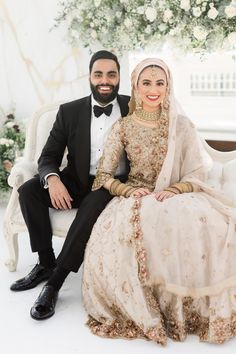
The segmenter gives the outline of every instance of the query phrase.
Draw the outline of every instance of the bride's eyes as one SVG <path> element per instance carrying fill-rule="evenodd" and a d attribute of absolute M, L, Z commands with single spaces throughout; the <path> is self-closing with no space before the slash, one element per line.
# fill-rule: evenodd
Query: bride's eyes
<path fill-rule="evenodd" d="M 142 86 L 149 86 L 152 84 L 150 82 L 146 81 L 145 80 L 142 84 L 144 85 Z M 163 86 L 164 84 L 164 82 L 163 81 L 160 81 L 156 82 L 156 85 L 159 86 Z"/>

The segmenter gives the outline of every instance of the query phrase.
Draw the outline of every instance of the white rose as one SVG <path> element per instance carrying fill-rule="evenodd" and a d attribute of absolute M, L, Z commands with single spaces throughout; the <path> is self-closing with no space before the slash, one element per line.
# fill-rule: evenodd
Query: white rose
<path fill-rule="evenodd" d="M 151 27 L 149 24 L 145 29 L 145 31 L 144 32 L 148 34 L 152 33 L 151 32 Z"/>
<path fill-rule="evenodd" d="M 110 15 L 111 14 L 106 14 L 105 17 L 107 22 L 110 22 L 112 18 Z"/>
<path fill-rule="evenodd" d="M 229 37 L 227 37 L 229 41 L 232 46 L 236 46 L 236 32 L 232 32 L 227 36 Z"/>
<path fill-rule="evenodd" d="M 156 19 L 157 15 L 157 12 L 155 8 L 149 7 L 148 7 L 145 12 L 146 18 L 151 22 L 152 22 Z"/>
<path fill-rule="evenodd" d="M 190 9 L 190 0 L 181 0 L 180 4 L 180 8 L 186 11 L 189 11 Z"/>
<path fill-rule="evenodd" d="M 129 28 L 133 26 L 133 22 L 128 18 L 127 17 L 124 21 L 124 24 L 126 28 Z"/>
<path fill-rule="evenodd" d="M 169 33 L 171 36 L 175 36 L 177 34 L 177 30 L 175 27 L 173 30 L 172 28 L 169 32 Z"/>
<path fill-rule="evenodd" d="M 200 7 L 193 7 L 192 11 L 194 16 L 196 17 L 200 17 L 202 12 L 201 11 Z"/>
<path fill-rule="evenodd" d="M 158 28 L 160 32 L 162 32 L 166 30 L 167 29 L 167 25 L 162 23 L 162 24 L 159 25 Z"/>
<path fill-rule="evenodd" d="M 137 13 L 140 14 L 144 14 L 144 6 L 139 6 L 137 9 Z"/>
<path fill-rule="evenodd" d="M 79 37 L 79 34 L 77 30 L 73 29 L 72 31 L 71 29 L 71 36 L 76 39 L 80 38 Z"/>
<path fill-rule="evenodd" d="M 173 16 L 173 12 L 172 11 L 168 9 L 169 10 L 165 10 L 164 13 L 163 20 L 164 22 L 168 22 Z"/>
<path fill-rule="evenodd" d="M 94 3 L 95 7 L 99 7 L 101 3 L 101 0 L 94 0 Z"/>
<path fill-rule="evenodd" d="M 228 5 L 225 9 L 225 14 L 226 14 L 228 18 L 232 18 L 232 17 L 236 16 L 236 6 L 229 5 L 229 7 Z"/>
<path fill-rule="evenodd" d="M 91 36 L 93 39 L 97 39 L 97 32 L 94 30 L 91 31 Z"/>
<path fill-rule="evenodd" d="M 14 128 L 12 127 L 16 124 L 13 122 L 8 122 L 4 125 L 8 128 Z"/>
<path fill-rule="evenodd" d="M 9 146 L 14 144 L 14 141 L 11 139 L 1 138 L 0 141 L 0 145 L 4 145 L 8 147 Z"/>
<path fill-rule="evenodd" d="M 121 18 L 122 12 L 121 11 L 117 11 L 116 13 L 116 17 L 119 18 Z"/>
<path fill-rule="evenodd" d="M 200 0 L 196 0 L 196 4 L 201 4 L 202 1 Z"/>
<path fill-rule="evenodd" d="M 208 12 L 207 16 L 211 19 L 213 19 L 213 20 L 217 17 L 219 12 L 217 11 L 215 7 L 212 7 Z"/>
<path fill-rule="evenodd" d="M 195 28 L 194 26 L 193 33 L 194 37 L 198 40 L 202 40 L 206 39 L 208 33 L 207 32 L 204 28 L 200 26 L 196 26 Z"/>

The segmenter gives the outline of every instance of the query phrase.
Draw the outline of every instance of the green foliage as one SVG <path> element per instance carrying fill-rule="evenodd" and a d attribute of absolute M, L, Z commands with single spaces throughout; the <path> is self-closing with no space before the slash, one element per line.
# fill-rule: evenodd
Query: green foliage
<path fill-rule="evenodd" d="M 10 186 L 8 185 L 7 180 L 8 176 L 17 156 L 21 154 L 24 148 L 25 142 L 25 133 L 23 127 L 15 121 L 15 118 L 13 114 L 9 114 L 6 118 L 6 120 L 0 130 L 0 192 L 6 192 L 10 190 Z"/>
<path fill-rule="evenodd" d="M 119 0 L 69 0 L 60 2 L 61 10 L 59 15 L 56 19 L 56 26 L 62 23 L 66 24 L 67 28 L 69 41 L 74 45 L 82 43 L 93 51 L 97 44 L 101 44 L 106 48 L 119 53 L 123 53 L 124 51 L 135 50 L 151 47 L 159 48 L 167 41 L 171 42 L 173 48 L 176 47 L 184 51 L 203 52 L 210 52 L 219 49 L 231 50 L 236 48 L 236 0 Z"/>

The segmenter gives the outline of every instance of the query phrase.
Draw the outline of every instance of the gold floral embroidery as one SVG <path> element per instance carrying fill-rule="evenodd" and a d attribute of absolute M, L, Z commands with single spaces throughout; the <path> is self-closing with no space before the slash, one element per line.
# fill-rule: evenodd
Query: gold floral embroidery
<path fill-rule="evenodd" d="M 220 344 L 236 335 L 236 312 L 232 313 L 231 317 L 227 318 L 218 317 L 210 322 L 210 319 L 201 315 L 194 306 L 194 299 L 185 296 L 182 300 L 182 315 L 180 321 L 176 312 L 176 302 L 173 298 L 168 304 L 167 302 L 161 312 L 160 310 L 157 297 L 154 295 L 151 288 L 147 287 L 143 287 L 149 308 L 154 311 L 156 317 L 160 319 L 160 323 L 157 325 L 144 330 L 142 325 L 138 325 L 125 317 L 115 305 L 109 308 L 114 320 L 109 320 L 104 318 L 94 319 L 90 315 L 87 324 L 93 333 L 102 337 L 117 338 L 127 338 L 131 339 L 138 338 L 145 338 L 156 342 L 165 346 L 168 337 L 176 341 L 184 341 L 188 334 L 198 335 L 200 340 Z M 215 315 L 215 309 L 210 308 L 210 316 Z"/>
<path fill-rule="evenodd" d="M 135 199 L 134 204 L 132 208 L 133 216 L 132 214 L 131 222 L 133 226 L 133 237 L 135 246 L 136 256 L 139 268 L 138 273 L 141 284 L 145 284 L 149 276 L 146 264 L 146 252 L 142 244 L 143 236 L 142 229 L 141 231 L 140 218 L 139 211 L 141 204 L 141 198 L 137 199 Z"/>
<path fill-rule="evenodd" d="M 164 115 L 158 122 L 157 126 L 154 128 L 143 126 L 134 121 L 133 116 L 131 115 L 117 121 L 113 126 L 111 134 L 110 134 L 105 147 L 102 158 L 100 160 L 95 181 L 93 185 L 93 190 L 101 188 L 107 180 L 114 177 L 114 174 L 121 156 L 125 150 L 125 152 L 130 162 L 130 172 L 126 183 L 134 187 L 147 187 L 152 191 L 163 164 L 167 152 L 168 144 L 168 129 L 169 123 L 167 115 Z"/>

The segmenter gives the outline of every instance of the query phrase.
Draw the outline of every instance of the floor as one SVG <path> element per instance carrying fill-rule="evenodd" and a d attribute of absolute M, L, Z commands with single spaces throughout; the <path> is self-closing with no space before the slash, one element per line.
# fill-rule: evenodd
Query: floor
<path fill-rule="evenodd" d="M 27 233 L 19 235 L 19 244 L 20 254 L 18 267 L 16 272 L 9 272 L 4 265 L 4 261 L 8 258 L 8 252 L 1 227 L 0 230 L 0 270 L 1 318 L 1 329 L 0 352 L 6 354 L 14 354 L 18 353 L 31 354 L 47 353 L 56 354 L 71 354 L 75 353 L 82 354 L 121 354 L 125 353 L 134 354 L 149 354 L 160 353 L 167 354 L 171 353 L 180 354 L 217 354 L 219 353 L 230 354 L 235 350 L 236 342 L 236 338 L 222 345 L 216 345 L 204 343 L 200 343 L 195 336 L 189 336 L 184 343 L 180 343 L 169 340 L 166 347 L 161 347 L 153 342 L 140 340 L 105 339 L 92 335 L 85 324 L 87 317 L 83 307 L 81 295 L 81 272 L 69 275 L 60 293 L 55 315 L 50 319 L 40 322 L 31 319 L 29 312 L 30 308 L 38 295 L 41 285 L 34 289 L 19 293 L 10 292 L 9 288 L 10 284 L 30 271 L 36 261 L 36 257 L 31 253 Z M 62 244 L 60 239 L 56 239 L 54 245 L 56 253 L 58 253 Z M 5 209 L 3 205 L 0 206 L 0 221 L 1 225 Z"/>

